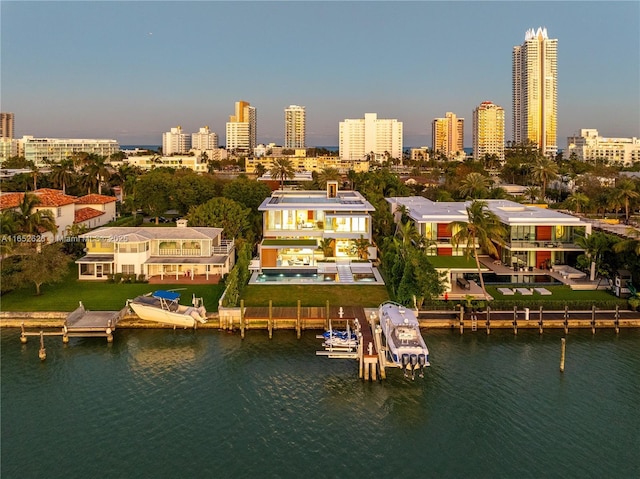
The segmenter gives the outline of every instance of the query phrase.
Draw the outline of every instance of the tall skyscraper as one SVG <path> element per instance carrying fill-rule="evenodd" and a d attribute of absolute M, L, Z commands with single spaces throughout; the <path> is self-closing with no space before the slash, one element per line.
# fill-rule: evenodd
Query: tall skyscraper
<path fill-rule="evenodd" d="M 229 121 L 226 125 L 226 146 L 227 150 L 236 150 L 246 152 L 250 152 L 256 147 L 257 129 L 257 113 L 256 108 L 251 106 L 249 102 L 243 101 L 235 102 L 235 115 L 230 116 Z"/>
<path fill-rule="evenodd" d="M 447 112 L 444 118 L 437 118 L 432 121 L 432 148 L 434 152 L 439 152 L 445 155 L 449 158 L 464 155 L 464 118 L 458 118 L 453 112 Z"/>
<path fill-rule="evenodd" d="M 14 113 L 0 113 L 0 138 L 4 139 L 8 139 L 10 140 L 14 138 Z"/>
<path fill-rule="evenodd" d="M 549 39 L 546 28 L 539 28 L 535 33 L 533 29 L 526 31 L 524 44 L 513 47 L 513 139 L 516 144 L 531 143 L 537 146 L 542 154 L 549 155 L 555 155 L 557 151 L 557 39 Z"/>
<path fill-rule="evenodd" d="M 186 154 L 191 148 L 191 135 L 182 132 L 181 126 L 173 128 L 168 132 L 163 133 L 163 154 L 167 156 L 173 154 Z"/>
<path fill-rule="evenodd" d="M 475 160 L 483 159 L 485 155 L 496 155 L 500 160 L 504 160 L 504 112 L 503 108 L 488 101 L 484 101 L 473 111 L 473 156 Z"/>
<path fill-rule="evenodd" d="M 291 105 L 285 109 L 285 137 L 284 148 L 305 148 L 306 128 L 306 118 L 305 107 L 295 105 Z"/>
<path fill-rule="evenodd" d="M 365 113 L 365 119 L 346 119 L 339 124 L 339 155 L 342 160 L 360 160 L 369 155 L 371 160 L 383 160 L 387 157 L 402 159 L 403 135 L 403 124 L 395 119 L 378 119 L 376 113 Z"/>

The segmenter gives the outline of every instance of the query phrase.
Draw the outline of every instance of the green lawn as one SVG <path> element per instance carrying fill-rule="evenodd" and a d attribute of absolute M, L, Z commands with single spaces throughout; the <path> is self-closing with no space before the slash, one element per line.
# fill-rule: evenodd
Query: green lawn
<path fill-rule="evenodd" d="M 563 308 L 565 303 L 573 304 L 580 302 L 585 304 L 610 305 L 618 304 L 622 307 L 626 307 L 627 303 L 625 299 L 616 298 L 611 292 L 603 290 L 583 291 L 574 291 L 568 286 L 565 285 L 561 286 L 543 286 L 553 294 L 549 295 L 541 295 L 536 292 L 532 295 L 528 296 L 524 296 L 518 293 L 511 295 L 504 295 L 497 290 L 498 286 L 486 286 L 487 292 L 498 302 L 506 301 L 520 303 L 524 305 L 535 303 L 545 306 Z"/>
<path fill-rule="evenodd" d="M 381 303 L 390 299 L 385 286 L 359 285 L 340 286 L 336 285 L 248 285 L 244 290 L 241 297 L 245 302 L 245 306 L 268 306 L 269 300 L 273 300 L 273 306 L 297 306 L 297 300 L 301 300 L 301 306 L 325 306 L 327 299 L 334 306 L 351 306 L 376 307 Z"/>
<path fill-rule="evenodd" d="M 2 295 L 0 299 L 0 310 L 5 311 L 65 311 L 69 312 L 75 309 L 81 300 L 87 310 L 103 310 L 107 311 L 120 310 L 126 303 L 126 299 L 131 299 L 138 295 L 147 293 L 157 289 L 171 289 L 178 290 L 182 296 L 182 303 L 187 304 L 191 303 L 192 294 L 203 298 L 206 309 L 211 312 L 217 311 L 218 301 L 224 290 L 223 285 L 151 285 L 143 283 L 127 284 L 117 284 L 101 282 L 77 281 L 77 266 L 72 264 L 68 273 L 63 282 L 42 286 L 40 296 L 35 296 L 35 286 L 17 289 Z"/>

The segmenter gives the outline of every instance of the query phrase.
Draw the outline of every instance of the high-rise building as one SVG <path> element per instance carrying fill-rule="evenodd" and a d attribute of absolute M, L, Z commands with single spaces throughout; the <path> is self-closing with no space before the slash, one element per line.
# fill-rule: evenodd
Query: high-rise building
<path fill-rule="evenodd" d="M 163 154 L 166 156 L 174 154 L 183 154 L 188 152 L 191 148 L 191 134 L 183 133 L 180 125 L 175 128 L 171 128 L 170 132 L 163 133 Z"/>
<path fill-rule="evenodd" d="M 10 140 L 14 138 L 14 113 L 0 113 L 0 138 L 5 139 L 10 139 Z"/>
<path fill-rule="evenodd" d="M 496 155 L 500 160 L 504 160 L 504 109 L 501 107 L 489 101 L 484 101 L 473 111 L 473 156 L 475 160 L 481 159 L 487 155 Z"/>
<path fill-rule="evenodd" d="M 392 158 L 402 159 L 403 137 L 403 123 L 395 119 L 378 119 L 376 113 L 365 113 L 365 119 L 346 119 L 339 124 L 339 156 L 344 160 L 359 160 L 368 156 L 371 161 L 376 160 L 380 161 Z"/>
<path fill-rule="evenodd" d="M 284 148 L 305 148 L 306 128 L 306 118 L 305 107 L 295 105 L 291 105 L 285 109 L 285 135 Z"/>
<path fill-rule="evenodd" d="M 555 155 L 557 151 L 557 39 L 549 39 L 546 28 L 538 28 L 537 32 L 531 29 L 526 32 L 524 44 L 513 47 L 513 139 L 516 144 L 522 144 L 527 143 L 537 145 L 540 152 L 546 155 Z"/>
<path fill-rule="evenodd" d="M 250 152 L 256 147 L 257 129 L 257 113 L 256 108 L 251 106 L 249 102 L 243 101 L 235 102 L 235 114 L 229 116 L 229 121 L 226 125 L 226 146 L 227 150 L 234 150 L 246 152 Z"/>
<path fill-rule="evenodd" d="M 210 130 L 209 126 L 199 128 L 199 132 L 191 134 L 191 148 L 195 150 L 213 150 L 218 149 L 218 135 Z"/>
<path fill-rule="evenodd" d="M 89 153 L 107 157 L 119 151 L 119 145 L 117 141 L 112 139 L 66 139 L 44 138 L 35 138 L 32 136 L 24 136 L 22 139 L 18 140 L 19 148 L 26 160 L 31 161 L 38 167 L 46 166 L 49 162 L 59 162 L 65 159 L 70 158 L 79 153 Z"/>
<path fill-rule="evenodd" d="M 458 118 L 453 112 L 447 112 L 444 118 L 437 118 L 432 121 L 432 143 L 434 152 L 444 154 L 448 158 L 460 157 L 464 155 L 464 118 Z"/>

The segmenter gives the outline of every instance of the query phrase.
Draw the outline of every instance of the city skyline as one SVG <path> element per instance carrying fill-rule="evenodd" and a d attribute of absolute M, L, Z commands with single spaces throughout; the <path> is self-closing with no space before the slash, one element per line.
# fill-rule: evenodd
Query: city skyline
<path fill-rule="evenodd" d="M 226 145 L 225 128 L 231 105 L 243 98 L 259 111 L 257 142 L 284 144 L 284 110 L 289 104 L 306 105 L 306 146 L 338 146 L 339 122 L 375 111 L 380 118 L 394 118 L 404 124 L 404 146 L 432 145 L 431 122 L 448 110 L 463 118 L 471 118 L 474 108 L 483 101 L 511 106 L 512 49 L 523 42 L 526 30 L 544 27 L 558 43 L 558 147 L 566 148 L 566 138 L 585 128 L 595 128 L 608 137 L 640 136 L 640 71 L 637 53 L 640 6 L 637 2 L 488 2 L 86 2 L 7 2 L 0 3 L 2 28 L 2 110 L 15 113 L 15 137 L 114 138 L 121 144 L 161 144 L 162 133 L 179 124 L 189 133 L 207 124 Z M 505 108 L 505 141 L 513 139 L 511 112 Z M 465 147 L 471 147 L 471 120 L 465 123 Z M 234 34 L 240 18 L 243 35 Z"/>

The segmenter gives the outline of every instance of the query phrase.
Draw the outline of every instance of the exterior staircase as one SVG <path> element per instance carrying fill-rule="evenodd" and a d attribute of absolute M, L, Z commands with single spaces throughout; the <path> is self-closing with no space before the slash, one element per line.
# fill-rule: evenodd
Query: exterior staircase
<path fill-rule="evenodd" d="M 340 283 L 353 283 L 354 281 L 351 269 L 349 265 L 338 264 L 337 266 L 338 278 Z"/>

